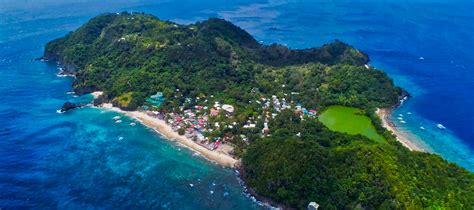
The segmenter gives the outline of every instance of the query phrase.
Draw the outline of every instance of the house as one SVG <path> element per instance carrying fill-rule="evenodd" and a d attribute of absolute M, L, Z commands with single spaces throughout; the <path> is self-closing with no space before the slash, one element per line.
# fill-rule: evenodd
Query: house
<path fill-rule="evenodd" d="M 211 108 L 210 111 L 210 115 L 213 116 L 217 116 L 219 114 L 219 110 L 218 110 L 215 108 Z"/>
<path fill-rule="evenodd" d="M 234 111 L 234 107 L 232 105 L 224 104 L 223 106 L 222 104 L 222 109 L 226 110 L 225 111 L 229 113 L 233 113 Z"/>
<path fill-rule="evenodd" d="M 244 124 L 243 128 L 255 128 L 256 126 L 256 124 L 250 123 L 245 125 Z"/>
<path fill-rule="evenodd" d="M 262 130 L 262 134 L 267 135 L 269 134 L 270 130 L 268 126 L 268 124 L 266 121 L 264 124 L 264 128 Z"/>
<path fill-rule="evenodd" d="M 197 104 L 194 108 L 198 110 L 204 109 L 203 108 L 203 106 L 198 105 Z"/>
<path fill-rule="evenodd" d="M 269 134 L 270 130 L 269 128 L 263 128 L 262 130 L 262 134 L 267 135 Z"/>

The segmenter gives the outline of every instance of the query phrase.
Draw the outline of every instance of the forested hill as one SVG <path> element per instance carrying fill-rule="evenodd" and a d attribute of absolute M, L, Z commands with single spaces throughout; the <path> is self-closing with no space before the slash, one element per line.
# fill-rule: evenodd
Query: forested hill
<path fill-rule="evenodd" d="M 405 92 L 394 85 L 392 80 L 383 72 L 367 66 L 368 56 L 347 44 L 336 41 L 318 48 L 295 50 L 278 44 L 266 45 L 261 44 L 245 31 L 227 21 L 220 19 L 212 19 L 188 25 L 183 25 L 161 20 L 151 15 L 122 13 L 100 15 L 68 35 L 47 43 L 44 55 L 45 59 L 59 62 L 67 72 L 76 75 L 73 86 L 76 93 L 83 94 L 98 90 L 104 91 L 104 95 L 95 102 L 110 102 L 123 109 L 155 109 L 167 115 L 183 115 L 184 109 L 209 119 L 203 134 L 210 142 L 220 138 L 234 146 L 234 155 L 242 158 L 242 174 L 246 182 L 257 194 L 287 207 L 304 209 L 310 201 L 316 201 L 325 209 L 474 209 L 474 174 L 433 154 L 410 151 L 397 142 L 390 132 L 381 126 L 380 120 L 374 113 L 375 108 L 391 108 Z M 360 108 L 356 115 L 365 115 L 382 140 L 375 141 L 362 135 L 351 135 L 329 129 L 319 121 L 315 112 L 324 110 L 331 105 L 340 105 Z M 218 104 L 232 105 L 232 111 L 214 114 L 206 109 L 200 110 L 195 107 L 212 107 Z M 164 102 L 154 107 L 144 100 L 158 92 L 163 92 Z"/>
<path fill-rule="evenodd" d="M 321 47 L 301 50 L 292 50 L 282 45 L 274 44 L 269 46 L 260 44 L 248 33 L 227 21 L 215 18 L 189 25 L 181 25 L 159 19 L 150 15 L 124 13 L 119 15 L 115 14 L 108 14 L 97 16 L 75 31 L 62 38 L 53 41 L 47 44 L 44 57 L 50 60 L 60 61 L 69 73 L 76 74 L 77 78 L 74 84 L 76 93 L 81 94 L 97 90 L 104 90 L 108 98 L 112 100 L 124 94 L 133 95 L 133 100 L 129 107 L 121 107 L 132 109 L 143 103 L 144 98 L 160 90 L 168 96 L 177 88 L 183 90 L 185 95 L 192 97 L 201 94 L 211 95 L 218 91 L 228 93 L 225 97 L 247 102 L 241 93 L 235 93 L 236 88 L 240 91 L 258 87 L 269 94 L 273 94 L 270 90 L 275 89 L 266 74 L 277 71 L 295 76 L 310 73 L 293 71 L 286 67 L 308 64 L 319 64 L 305 67 L 306 71 L 312 71 L 319 81 L 311 81 L 305 78 L 292 82 L 312 83 L 311 93 L 306 97 L 315 103 L 324 103 L 314 94 L 321 94 L 325 101 L 332 103 L 343 100 L 348 103 L 361 105 L 371 102 L 381 107 L 387 107 L 395 103 L 400 92 L 383 73 L 375 70 L 366 70 L 362 66 L 368 62 L 368 56 L 339 41 L 328 44 Z M 356 99 L 342 94 L 341 90 L 351 90 L 361 97 Z M 354 81 L 360 86 L 351 86 L 351 78 L 341 80 L 349 72 L 353 72 Z M 323 70 L 337 64 L 334 71 Z M 369 87 L 369 91 L 362 89 Z M 321 89 L 318 93 L 315 88 Z"/>

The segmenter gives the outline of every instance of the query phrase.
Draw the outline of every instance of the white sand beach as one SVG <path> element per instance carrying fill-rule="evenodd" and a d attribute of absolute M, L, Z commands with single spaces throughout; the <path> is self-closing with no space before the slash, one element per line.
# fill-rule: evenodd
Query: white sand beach
<path fill-rule="evenodd" d="M 389 118 L 389 116 L 391 112 L 389 109 L 377 109 L 376 113 L 382 121 L 384 127 L 391 131 L 392 133 L 396 135 L 396 139 L 403 145 L 412 151 L 424 151 L 423 149 L 412 142 L 406 134 L 404 134 L 397 130 L 397 128 L 391 122 Z"/>
<path fill-rule="evenodd" d="M 101 105 L 102 108 L 122 113 L 141 122 L 144 125 L 149 127 L 153 129 L 157 132 L 163 135 L 166 139 L 177 142 L 197 152 L 202 155 L 206 158 L 219 164 L 220 165 L 228 167 L 235 167 L 239 160 L 234 159 L 229 153 L 231 150 L 228 145 L 223 145 L 215 150 L 210 150 L 189 139 L 184 136 L 180 135 L 176 132 L 164 121 L 154 117 L 150 116 L 143 112 L 139 111 L 124 111 L 116 107 L 109 103 Z"/>

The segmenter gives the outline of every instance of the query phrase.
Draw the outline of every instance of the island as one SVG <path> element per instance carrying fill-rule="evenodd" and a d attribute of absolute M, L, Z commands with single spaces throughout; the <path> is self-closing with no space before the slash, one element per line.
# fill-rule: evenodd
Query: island
<path fill-rule="evenodd" d="M 318 48 L 292 49 L 280 44 L 263 45 L 244 30 L 225 20 L 214 18 L 188 25 L 164 21 L 149 14 L 124 12 L 99 15 L 66 36 L 49 42 L 46 46 L 43 59 L 59 63 L 64 74 L 74 75 L 73 89 L 77 95 L 95 93 L 94 105 L 115 110 L 137 119 L 169 138 L 185 145 L 222 165 L 237 168 L 251 193 L 261 200 L 282 208 L 301 209 L 318 206 L 322 209 L 415 209 L 428 208 L 467 209 L 474 207 L 474 174 L 436 155 L 406 148 L 393 133 L 384 127 L 377 110 L 390 110 L 409 94 L 398 86 L 383 72 L 368 65 L 369 57 L 364 53 L 338 40 Z"/>

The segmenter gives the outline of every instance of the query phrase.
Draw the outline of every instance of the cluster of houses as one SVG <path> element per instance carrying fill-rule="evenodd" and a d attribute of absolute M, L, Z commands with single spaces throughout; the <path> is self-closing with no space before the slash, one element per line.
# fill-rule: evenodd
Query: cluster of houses
<path fill-rule="evenodd" d="M 301 107 L 301 104 L 297 104 L 299 105 L 296 105 L 296 109 L 295 111 L 296 113 L 300 113 L 301 115 L 299 116 L 303 116 L 316 117 L 317 111 L 314 109 L 309 109 L 309 110 L 303 107 Z"/>
<path fill-rule="evenodd" d="M 184 110 L 184 106 L 180 106 L 180 112 L 168 113 L 164 114 L 157 111 L 147 111 L 148 114 L 166 121 L 173 129 L 179 133 L 183 132 L 182 134 L 188 138 L 193 140 L 205 147 L 211 150 L 217 149 L 221 144 L 224 139 L 217 137 L 211 140 L 203 135 L 206 132 L 212 132 L 215 130 L 220 129 L 224 125 L 218 122 L 211 124 L 209 121 L 209 117 L 215 117 L 222 113 L 230 117 L 234 112 L 234 106 L 227 104 L 221 104 L 216 101 L 210 109 L 208 106 L 196 105 Z M 149 97 L 146 101 L 151 105 L 157 107 L 164 101 L 162 93 L 158 92 L 157 94 Z M 185 102 L 190 104 L 193 100 L 186 97 Z M 230 129 L 237 124 L 235 121 L 233 125 L 227 125 Z M 146 109 L 150 108 L 145 106 Z"/>
<path fill-rule="evenodd" d="M 268 124 L 270 118 L 275 118 L 278 114 L 280 112 L 286 109 L 291 109 L 294 107 L 291 105 L 294 101 L 288 102 L 286 98 L 282 98 L 280 99 L 275 95 L 271 95 L 273 96 L 269 99 L 263 98 L 262 96 L 261 101 L 262 102 L 258 101 L 258 103 L 263 104 L 262 108 L 266 111 L 264 115 L 265 116 L 264 121 L 264 126 L 262 130 L 262 134 L 264 135 L 268 135 L 270 131 L 270 127 L 269 129 Z M 309 110 L 303 107 L 302 107 L 300 103 L 296 103 L 298 104 L 295 107 L 295 113 L 300 115 L 301 119 L 303 119 L 305 115 L 306 116 L 312 117 L 316 117 L 317 112 L 314 108 Z"/>
<path fill-rule="evenodd" d="M 192 106 L 185 110 L 182 105 L 179 112 L 163 114 L 159 112 L 148 111 L 148 113 L 166 121 L 174 130 L 199 143 L 209 149 L 213 150 L 219 147 L 223 141 L 233 137 L 232 136 L 220 137 L 214 137 L 212 140 L 205 136 L 206 131 L 208 133 L 225 128 L 233 129 L 236 125 L 241 125 L 243 129 L 252 129 L 257 127 L 257 121 L 263 122 L 263 127 L 261 132 L 264 136 L 270 133 L 269 123 L 270 119 L 275 118 L 279 112 L 288 109 L 298 113 L 303 120 L 303 116 L 316 117 L 317 112 L 313 109 L 307 109 L 303 107 L 298 103 L 294 106 L 292 105 L 293 101 L 289 102 L 284 98 L 278 98 L 275 94 L 270 98 L 261 97 L 260 100 L 255 100 L 261 107 L 262 114 L 255 117 L 250 117 L 244 122 L 210 122 L 210 118 L 214 118 L 222 114 L 226 116 L 226 119 L 231 119 L 235 112 L 234 106 L 229 104 L 222 104 L 216 100 L 213 104 L 209 104 L 207 99 L 203 102 L 210 106 L 196 105 Z M 151 106 L 158 106 L 165 101 L 162 93 L 159 92 L 146 100 Z M 186 98 L 186 103 L 192 103 L 194 101 L 191 98 Z M 242 140 L 247 141 L 247 136 L 240 134 Z"/>

